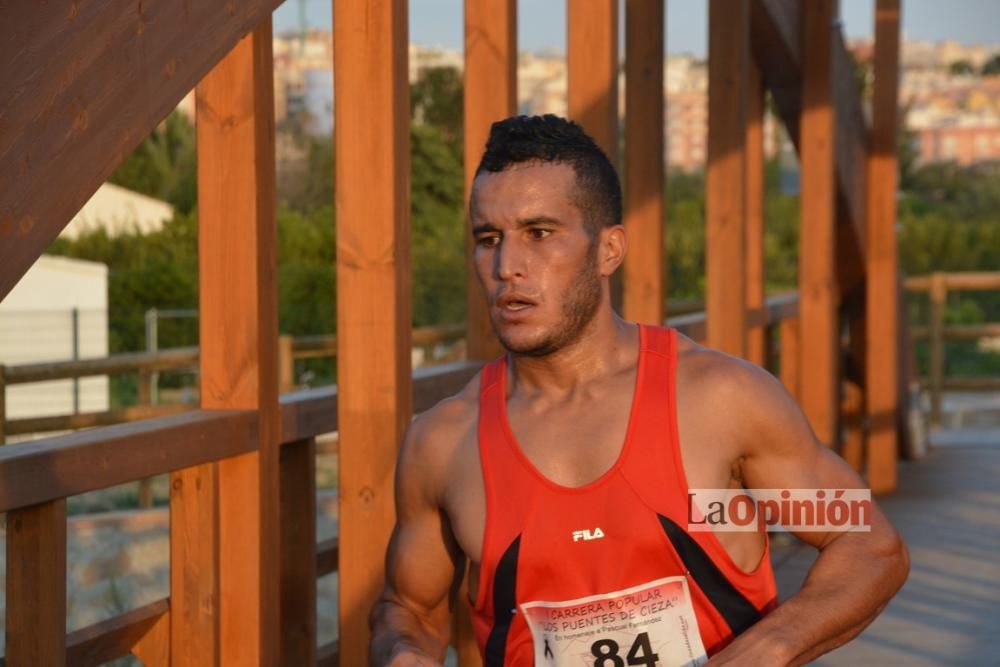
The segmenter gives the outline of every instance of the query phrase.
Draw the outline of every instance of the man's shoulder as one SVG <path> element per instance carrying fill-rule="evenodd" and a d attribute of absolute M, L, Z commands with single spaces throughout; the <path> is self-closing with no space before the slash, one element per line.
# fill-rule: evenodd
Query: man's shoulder
<path fill-rule="evenodd" d="M 777 378 L 766 370 L 746 360 L 698 344 L 684 336 L 678 336 L 678 358 L 676 376 L 678 403 L 678 410 L 688 410 L 702 414 L 711 414 L 713 422 L 721 426 L 728 423 L 734 430 L 746 435 L 760 428 L 766 428 L 786 419 L 788 411 L 798 409 Z"/>
<path fill-rule="evenodd" d="M 411 451 L 414 458 L 442 462 L 450 457 L 455 451 L 468 437 L 478 423 L 478 400 L 481 371 L 475 375 L 459 392 L 440 401 L 429 409 L 415 416 L 407 431 L 404 448 Z"/>

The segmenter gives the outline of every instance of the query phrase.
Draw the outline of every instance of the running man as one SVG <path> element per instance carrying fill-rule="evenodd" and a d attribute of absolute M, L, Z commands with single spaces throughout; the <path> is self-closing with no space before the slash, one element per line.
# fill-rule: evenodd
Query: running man
<path fill-rule="evenodd" d="M 475 240 L 475 264 L 496 333 L 508 354 L 488 365 L 458 394 L 416 418 L 408 430 L 398 459 L 396 485 L 397 522 L 388 550 L 386 587 L 372 614 L 371 664 L 401 667 L 440 665 L 449 639 L 449 615 L 467 566 L 475 635 L 487 667 L 542 665 L 554 653 L 558 664 L 629 665 L 796 665 L 808 662 L 857 636 L 880 612 L 908 575 L 908 556 L 902 540 L 877 507 L 871 507 L 869 532 L 800 532 L 820 553 L 799 593 L 778 605 L 766 532 L 689 531 L 688 489 L 862 489 L 863 482 L 837 455 L 817 441 L 801 411 L 775 378 L 755 365 L 696 344 L 674 330 L 625 322 L 612 310 L 609 280 L 626 255 L 619 180 L 611 163 L 577 124 L 553 116 L 509 118 L 494 124 L 473 185 L 469 214 Z"/>

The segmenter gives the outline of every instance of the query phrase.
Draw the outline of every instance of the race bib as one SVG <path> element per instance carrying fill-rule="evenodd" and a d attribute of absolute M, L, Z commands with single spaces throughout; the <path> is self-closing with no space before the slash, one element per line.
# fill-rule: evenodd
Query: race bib
<path fill-rule="evenodd" d="M 707 659 L 691 600 L 686 576 L 676 576 L 657 580 L 624 590 L 567 601 L 535 601 L 522 604 L 520 608 L 533 635 L 535 667 L 620 667 L 633 666 L 656 667 L 690 667 L 703 664 Z"/>

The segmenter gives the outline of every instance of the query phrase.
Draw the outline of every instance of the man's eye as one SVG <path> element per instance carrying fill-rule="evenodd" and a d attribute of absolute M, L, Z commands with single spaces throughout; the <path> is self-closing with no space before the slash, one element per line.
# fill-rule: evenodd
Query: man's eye
<path fill-rule="evenodd" d="M 477 245 L 484 247 L 495 247 L 499 242 L 499 236 L 495 235 L 490 235 L 488 236 L 481 236 L 476 239 Z"/>
<path fill-rule="evenodd" d="M 529 232 L 532 238 L 536 240 L 540 240 L 545 238 L 551 234 L 551 230 L 540 228 L 532 228 Z"/>

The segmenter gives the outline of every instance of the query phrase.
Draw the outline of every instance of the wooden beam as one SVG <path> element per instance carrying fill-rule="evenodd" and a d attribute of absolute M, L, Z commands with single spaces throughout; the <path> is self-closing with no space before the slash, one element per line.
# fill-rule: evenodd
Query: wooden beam
<path fill-rule="evenodd" d="M 582 125 L 585 130 L 598 144 L 615 165 L 618 161 L 618 126 L 617 103 L 618 81 L 618 0 L 567 0 L 567 96 L 569 117 Z"/>
<path fill-rule="evenodd" d="M 901 356 L 899 348 L 898 250 L 895 230 L 896 220 L 896 184 L 897 166 L 896 147 L 898 112 L 900 0 L 877 0 L 875 22 L 874 89 L 872 111 L 872 151 L 869 161 L 868 199 L 867 324 L 866 414 L 869 422 L 867 471 L 870 486 L 875 493 L 893 491 L 897 484 L 897 464 L 896 411 L 899 403 L 898 368 Z"/>
<path fill-rule="evenodd" d="M 256 409 L 259 417 L 258 450 L 218 463 L 219 657 L 222 665 L 278 665 L 279 589 L 279 460 L 280 417 L 278 399 L 274 117 L 271 16 L 253 30 L 199 84 L 196 95 L 198 148 L 201 399 L 204 408 Z"/>
<path fill-rule="evenodd" d="M 747 101 L 745 187 L 746 227 L 745 243 L 746 308 L 748 312 L 761 307 L 765 304 L 765 274 L 764 133 L 765 92 L 759 68 L 751 58 L 747 68 Z M 763 368 L 767 364 L 768 327 L 759 325 L 751 325 L 747 331 L 747 359 Z"/>
<path fill-rule="evenodd" d="M 206 411 L 196 410 L 177 415 L 80 432 L 5 446 L 0 451 L 0 512 L 76 495 L 251 451 L 257 446 L 257 416 L 251 411 Z"/>
<path fill-rule="evenodd" d="M 160 616 L 148 630 L 132 647 L 132 654 L 139 659 L 144 667 L 171 667 L 170 650 L 171 635 L 170 624 L 171 615 L 169 610 Z"/>
<path fill-rule="evenodd" d="M 708 159 L 706 181 L 706 226 L 707 338 L 709 346 L 737 356 L 744 356 L 746 342 L 745 233 L 745 193 L 747 78 L 749 55 L 749 0 L 710 0 L 709 9 Z"/>
<path fill-rule="evenodd" d="M 281 657 L 283 664 L 314 665 L 316 661 L 316 601 L 317 591 L 316 530 L 315 439 L 306 439 L 283 446 L 280 453 L 281 481 L 280 514 L 281 546 L 280 566 L 281 616 L 280 621 L 281 643 Z"/>
<path fill-rule="evenodd" d="M 625 160 L 625 226 L 630 242 L 624 268 L 624 317 L 629 320 L 660 326 L 665 318 L 664 197 L 665 174 L 664 163 L 664 95 L 663 91 L 664 25 L 664 0 L 627 0 L 625 7 L 626 16 L 625 65 L 626 75 Z"/>
<path fill-rule="evenodd" d="M 836 136 L 836 204 L 840 254 L 838 280 L 841 291 L 846 292 L 860 284 L 864 276 L 865 235 L 864 230 L 865 190 L 868 132 L 864 122 L 859 94 L 856 87 L 850 56 L 839 30 L 835 33 L 832 47 L 837 131 Z M 751 48 L 766 85 L 771 94 L 775 109 L 793 142 L 801 152 L 799 127 L 803 101 L 803 50 L 801 40 L 803 8 L 811 3 L 795 0 L 751 0 Z"/>
<path fill-rule="evenodd" d="M 135 646 L 151 631 L 159 620 L 169 614 L 169 602 L 165 598 L 93 625 L 82 628 L 68 635 L 66 642 L 67 663 L 74 667 L 96 667 L 130 654 Z"/>
<path fill-rule="evenodd" d="M 62 13 L 32 0 L 15 0 L 4 3 L 0 42 L 0 88 L 4 97 L 0 118 L 0 234 L 0 296 L 1 300 L 111 173 L 235 43 L 277 7 L 281 0 L 248 0 L 237 3 L 208 0 L 191 0 L 180 6 L 170 3 L 138 3 L 128 0 L 69 4 Z"/>
<path fill-rule="evenodd" d="M 472 182 L 486 144 L 491 124 L 517 113 L 517 0 L 465 0 L 465 20 L 464 153 L 465 165 L 465 200 L 468 205 Z M 493 331 L 485 299 L 474 268 L 471 225 L 466 224 L 466 286 L 467 358 L 484 360 L 499 356 L 503 351 Z"/>
<path fill-rule="evenodd" d="M 194 667 L 219 664 L 219 593 L 218 496 L 217 467 L 213 462 L 184 469 L 171 474 L 169 519 L 170 523 L 170 591 L 171 613 L 169 650 L 174 667 Z"/>
<path fill-rule="evenodd" d="M 381 564 L 394 521 L 393 470 L 398 446 L 412 415 L 411 356 L 409 149 L 409 90 L 407 78 L 408 13 L 406 0 L 358 0 L 334 3 L 337 238 L 338 370 L 340 449 L 340 544 L 339 629 L 341 665 L 366 665 L 369 639 L 368 614 L 385 583 Z"/>
<path fill-rule="evenodd" d="M 61 499 L 12 511 L 7 514 L 6 556 L 6 664 L 12 667 L 19 665 L 40 665 L 60 667 L 66 662 L 66 500 Z"/>
<path fill-rule="evenodd" d="M 832 26 L 836 11 L 836 0 L 814 0 L 802 4 L 803 99 L 799 141 L 801 161 L 801 227 L 799 245 L 799 283 L 802 368 L 809 369 L 810 380 L 801 384 L 800 403 L 818 438 L 830 447 L 836 444 L 839 406 L 839 329 L 836 269 L 834 138 L 835 132 L 833 96 Z"/>
<path fill-rule="evenodd" d="M 780 379 L 787 392 L 798 401 L 801 397 L 801 346 L 800 321 L 797 317 L 781 321 L 779 332 L 780 350 L 779 354 L 780 372 Z"/>

